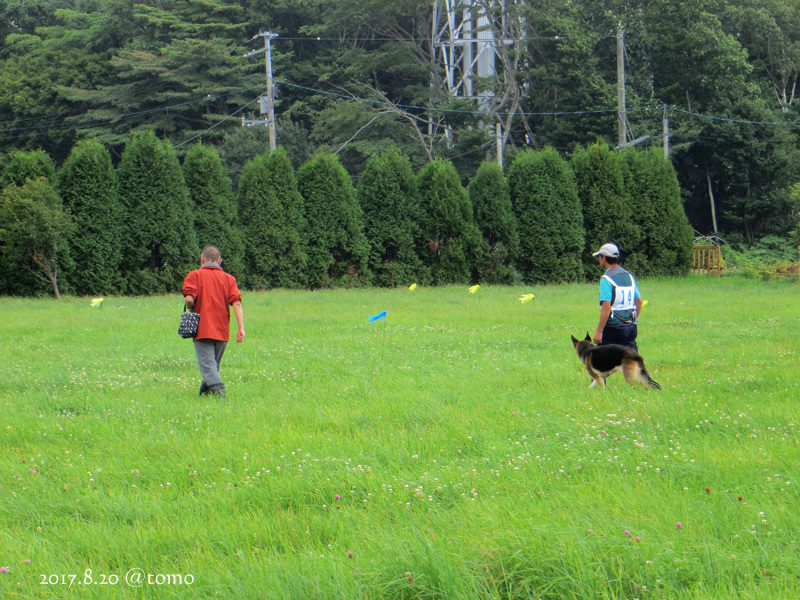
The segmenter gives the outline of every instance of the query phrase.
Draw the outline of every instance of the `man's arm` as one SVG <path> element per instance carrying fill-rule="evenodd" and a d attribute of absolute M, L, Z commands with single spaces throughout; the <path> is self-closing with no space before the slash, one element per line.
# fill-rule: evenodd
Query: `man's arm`
<path fill-rule="evenodd" d="M 197 295 L 197 272 L 193 271 L 186 276 L 182 286 L 182 291 L 187 309 L 194 312 L 195 306 L 195 302 Z"/>
<path fill-rule="evenodd" d="M 636 318 L 638 322 L 638 318 L 641 314 L 643 307 L 643 301 L 641 297 L 637 297 L 635 300 L 636 314 Z"/>
<path fill-rule="evenodd" d="M 233 305 L 234 314 L 238 325 L 237 338 L 236 336 L 237 342 L 242 342 L 245 336 L 244 323 L 243 311 L 242 306 L 240 301 L 236 301 Z"/>
<path fill-rule="evenodd" d="M 601 306 L 600 317 L 598 326 L 593 336 L 593 342 L 597 344 L 602 343 L 602 333 L 608 319 L 612 312 L 611 303 L 608 301 L 602 301 Z"/>

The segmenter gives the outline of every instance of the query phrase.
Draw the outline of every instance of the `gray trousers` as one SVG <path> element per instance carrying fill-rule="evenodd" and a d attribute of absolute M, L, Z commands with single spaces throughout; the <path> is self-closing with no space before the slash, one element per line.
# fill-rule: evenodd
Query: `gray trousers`
<path fill-rule="evenodd" d="M 198 363 L 204 384 L 208 387 L 223 384 L 219 375 L 220 364 L 228 342 L 209 339 L 197 339 L 194 343 Z"/>

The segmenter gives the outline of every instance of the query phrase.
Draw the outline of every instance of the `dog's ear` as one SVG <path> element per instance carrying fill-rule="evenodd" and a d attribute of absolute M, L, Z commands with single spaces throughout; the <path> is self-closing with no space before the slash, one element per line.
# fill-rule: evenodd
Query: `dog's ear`
<path fill-rule="evenodd" d="M 585 338 L 585 341 L 592 341 L 592 339 L 589 333 L 587 331 L 587 334 Z"/>
<path fill-rule="evenodd" d="M 578 339 L 577 339 L 572 335 L 570 336 L 572 341 L 573 345 L 577 345 L 579 341 Z"/>

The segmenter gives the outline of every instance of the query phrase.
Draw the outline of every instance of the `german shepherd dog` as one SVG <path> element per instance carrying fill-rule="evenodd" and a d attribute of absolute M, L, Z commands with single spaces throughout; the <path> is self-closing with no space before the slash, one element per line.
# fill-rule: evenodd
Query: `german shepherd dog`
<path fill-rule="evenodd" d="M 606 389 L 606 378 L 618 371 L 622 371 L 627 382 L 632 385 L 638 382 L 644 386 L 657 390 L 661 389 L 660 385 L 654 381 L 645 366 L 644 359 L 633 349 L 621 345 L 613 344 L 595 346 L 588 332 L 585 340 L 579 340 L 571 335 L 572 342 L 579 357 L 584 364 L 588 373 L 592 377 L 593 381 L 589 388 L 593 388 L 600 384 Z"/>

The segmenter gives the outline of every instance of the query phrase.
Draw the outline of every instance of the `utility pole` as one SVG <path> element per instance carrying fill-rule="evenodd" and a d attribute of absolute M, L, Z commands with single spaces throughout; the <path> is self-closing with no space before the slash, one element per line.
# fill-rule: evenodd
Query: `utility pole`
<path fill-rule="evenodd" d="M 715 234 L 718 233 L 716 214 L 714 194 L 713 193 L 711 177 L 709 172 L 707 170 L 707 179 L 708 193 L 710 201 L 713 231 Z"/>
<path fill-rule="evenodd" d="M 241 124 L 246 125 L 264 124 L 268 126 L 269 130 L 269 148 L 271 152 L 276 149 L 276 138 L 274 108 L 274 91 L 272 71 L 271 40 L 280 35 L 270 32 L 265 32 L 261 31 L 250 39 L 252 41 L 259 37 L 264 38 L 265 47 L 260 50 L 256 50 L 244 55 L 245 59 L 264 52 L 265 54 L 265 63 L 267 92 L 265 96 L 260 96 L 261 114 L 266 114 L 266 121 L 260 121 L 243 119 Z"/>
<path fill-rule="evenodd" d="M 503 155 L 504 151 L 502 131 L 502 127 L 500 123 L 496 123 L 496 144 L 497 158 L 497 162 L 502 169 L 503 166 Z"/>
<path fill-rule="evenodd" d="M 624 30 L 621 25 L 617 31 L 617 72 L 618 94 L 618 146 L 621 147 L 625 145 L 627 141 L 626 136 L 626 110 L 625 87 L 624 62 Z"/>

